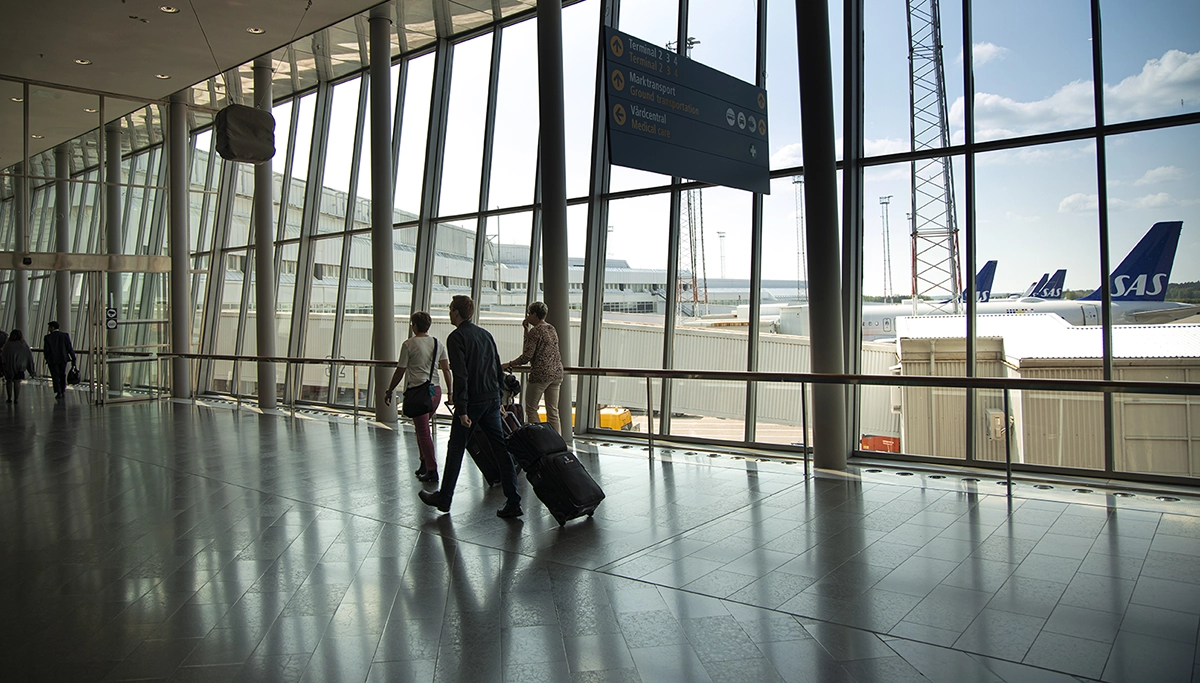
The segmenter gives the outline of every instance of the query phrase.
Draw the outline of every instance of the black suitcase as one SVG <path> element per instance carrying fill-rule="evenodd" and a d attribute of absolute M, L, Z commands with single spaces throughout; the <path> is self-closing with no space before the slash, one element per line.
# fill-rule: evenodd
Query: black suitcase
<path fill-rule="evenodd" d="M 507 444 L 508 449 L 518 467 L 524 470 L 528 471 L 536 468 L 536 464 L 542 457 L 559 453 L 570 452 L 561 436 L 551 427 L 545 423 L 528 423 L 508 435 Z"/>
<path fill-rule="evenodd" d="M 478 425 L 474 425 L 466 445 L 466 450 L 481 472 L 485 480 L 486 485 L 490 487 L 500 482 L 500 468 L 493 451 L 489 440 Z M 521 427 L 521 417 L 523 413 L 519 404 L 513 404 L 501 410 L 501 424 L 506 437 Z"/>
<path fill-rule="evenodd" d="M 500 469 L 489 440 L 478 425 L 474 425 L 471 432 L 466 445 L 466 450 L 484 477 L 486 485 L 490 487 L 500 482 Z"/>
<path fill-rule="evenodd" d="M 605 496 L 602 490 L 572 452 L 562 452 L 541 457 L 532 470 L 527 470 L 527 478 L 537 495 L 561 526 L 565 526 L 567 521 L 582 516 L 591 516 Z"/>

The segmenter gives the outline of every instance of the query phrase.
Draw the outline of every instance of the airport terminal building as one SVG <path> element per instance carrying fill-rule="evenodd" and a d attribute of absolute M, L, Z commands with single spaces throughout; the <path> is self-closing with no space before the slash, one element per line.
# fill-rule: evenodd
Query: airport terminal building
<path fill-rule="evenodd" d="M 8 625 L 1 646 L 18 680 L 560 681 L 1193 680 L 1200 675 L 1200 496 L 1200 329 L 1195 302 L 1169 301 L 1168 285 L 1200 280 L 1200 81 L 1199 9 L 1184 3 L 1095 3 L 1073 7 L 924 0 L 874 7 L 862 2 L 540 0 L 247 3 L 201 0 L 178 6 L 130 2 L 6 3 L 0 38 L 0 331 L 21 330 L 37 361 L 0 418 L 0 608 Z M 448 303 L 468 294 L 503 363 L 521 355 L 526 306 L 546 301 L 567 369 L 559 409 L 573 417 L 573 451 L 607 495 L 593 516 L 559 525 L 522 474 L 523 518 L 495 519 L 502 496 L 467 462 L 450 514 L 420 503 L 414 425 L 383 398 L 413 311 L 429 311 L 438 340 L 453 332 Z M 82 380 L 54 397 L 41 347 L 51 320 L 72 336 Z M 1056 299 L 1026 285 L 1058 269 L 1082 299 Z M 440 461 L 454 417 L 443 405 L 432 422 Z"/>

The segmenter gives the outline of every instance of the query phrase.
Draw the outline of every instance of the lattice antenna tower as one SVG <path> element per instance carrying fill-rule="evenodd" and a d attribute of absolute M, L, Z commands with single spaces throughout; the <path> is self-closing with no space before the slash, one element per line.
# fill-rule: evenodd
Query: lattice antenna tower
<path fill-rule="evenodd" d="M 889 220 L 891 195 L 880 196 L 882 227 L 883 253 L 883 297 L 885 302 L 890 303 L 894 295 L 892 275 L 892 267 L 890 253 L 890 227 Z"/>
<path fill-rule="evenodd" d="M 803 300 L 801 296 L 799 282 L 797 282 L 797 301 L 807 301 L 808 274 L 806 252 L 806 229 L 804 221 L 803 176 L 792 176 L 794 191 L 796 211 L 797 257 L 798 262 L 797 273 L 803 273 L 805 286 Z"/>
<path fill-rule="evenodd" d="M 914 315 L 922 301 L 948 313 L 959 313 L 962 285 L 951 161 L 947 156 L 911 162 L 912 202 L 911 236 L 912 244 L 912 290 Z M 940 22 L 939 0 L 907 0 L 907 17 L 910 46 L 910 131 L 913 152 L 950 146 Z"/>
<path fill-rule="evenodd" d="M 680 277 L 679 288 L 690 284 L 690 292 L 679 291 L 678 301 L 682 304 L 686 296 L 692 303 L 691 316 L 699 316 L 701 302 L 707 307 L 708 300 L 707 295 L 706 270 L 703 235 L 703 209 L 702 190 L 687 190 L 684 195 L 686 223 L 682 225 L 680 263 L 689 265 L 689 274 Z M 690 57 L 692 48 L 701 42 L 693 37 L 688 37 L 685 42 L 686 56 Z M 671 50 L 677 50 L 677 41 L 669 41 L 665 46 Z"/>

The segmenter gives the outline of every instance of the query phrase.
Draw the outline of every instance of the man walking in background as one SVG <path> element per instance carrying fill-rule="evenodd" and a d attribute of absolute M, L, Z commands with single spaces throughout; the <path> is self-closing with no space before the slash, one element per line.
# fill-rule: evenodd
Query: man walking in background
<path fill-rule="evenodd" d="M 51 377 L 56 399 L 63 399 L 66 383 L 66 368 L 68 363 L 75 364 L 76 356 L 69 335 L 61 330 L 58 321 L 49 321 L 48 326 L 49 332 L 45 336 L 43 342 L 43 352 Z"/>
<path fill-rule="evenodd" d="M 440 491 L 418 491 L 421 501 L 443 512 L 449 512 L 455 485 L 461 468 L 465 446 L 474 425 L 478 424 L 488 439 L 500 470 L 501 484 L 508 503 L 495 514 L 501 518 L 511 518 L 523 515 L 516 486 L 516 471 L 506 447 L 500 419 L 500 403 L 503 374 L 496 344 L 491 334 L 471 321 L 475 306 L 469 296 L 453 296 L 450 306 L 450 319 L 456 329 L 447 336 L 446 345 L 453 378 L 453 417 Z"/>

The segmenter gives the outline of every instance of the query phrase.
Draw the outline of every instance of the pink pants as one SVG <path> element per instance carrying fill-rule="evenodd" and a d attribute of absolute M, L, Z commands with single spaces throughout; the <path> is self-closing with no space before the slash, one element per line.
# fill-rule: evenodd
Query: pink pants
<path fill-rule="evenodd" d="M 426 470 L 437 473 L 437 463 L 435 457 L 435 451 L 432 439 L 430 421 L 440 404 L 442 395 L 440 387 L 435 387 L 435 395 L 433 401 L 434 410 L 430 413 L 413 418 L 421 462 Z"/>

